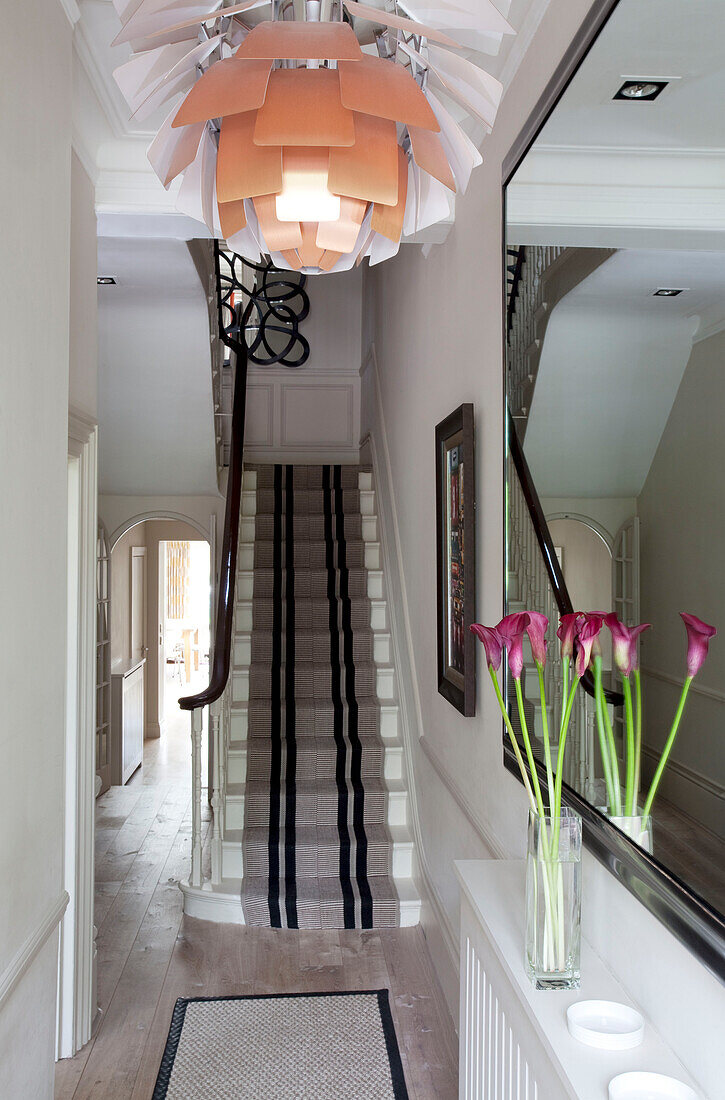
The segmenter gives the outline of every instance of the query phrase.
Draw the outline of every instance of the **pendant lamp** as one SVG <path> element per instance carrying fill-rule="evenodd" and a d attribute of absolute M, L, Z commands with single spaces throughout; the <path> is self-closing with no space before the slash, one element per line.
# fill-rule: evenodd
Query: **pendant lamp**
<path fill-rule="evenodd" d="M 461 46 L 441 30 L 404 16 L 350 0 L 289 0 L 285 3 L 251 0 L 231 5 L 208 0 L 114 0 L 123 28 L 113 44 L 130 43 L 134 55 L 113 74 L 135 117 L 144 117 L 172 99 L 174 106 L 148 149 L 149 161 L 165 188 L 183 175 L 177 203 L 181 210 L 203 220 L 211 233 L 251 260 L 268 253 L 277 266 L 317 274 L 348 269 L 367 256 L 371 264 L 395 255 L 402 238 L 451 215 L 451 197 L 466 187 L 472 169 L 482 162 L 479 152 L 437 94 L 441 94 L 491 129 L 502 92 L 501 84 L 462 55 Z M 514 31 L 489 0 L 477 0 L 471 26 L 497 36 Z M 358 40 L 357 27 L 364 29 L 365 49 Z M 441 0 L 435 17 L 445 18 Z"/>

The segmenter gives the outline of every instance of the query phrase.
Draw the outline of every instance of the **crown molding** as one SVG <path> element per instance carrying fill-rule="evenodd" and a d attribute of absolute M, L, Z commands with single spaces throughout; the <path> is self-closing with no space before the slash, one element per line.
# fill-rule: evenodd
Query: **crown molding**
<path fill-rule="evenodd" d="M 572 144 L 552 144 L 537 142 L 530 152 L 528 156 L 553 155 L 596 156 L 620 156 L 645 158 L 708 159 L 725 159 L 725 148 L 700 147 L 642 146 L 630 145 L 624 146 Z"/>
<path fill-rule="evenodd" d="M 74 37 L 74 47 L 79 61 L 87 75 L 96 96 L 115 138 L 123 138 L 128 136 L 128 120 L 124 118 L 108 87 L 106 78 L 95 57 L 93 47 L 82 19 L 76 26 Z M 76 0 L 67 0 L 74 3 Z"/>
<path fill-rule="evenodd" d="M 82 16 L 76 0 L 60 0 L 60 4 L 72 28 L 76 26 Z"/>
<path fill-rule="evenodd" d="M 72 147 L 89 179 L 94 186 L 96 185 L 99 173 L 98 166 L 85 141 L 75 126 L 72 127 Z"/>
<path fill-rule="evenodd" d="M 499 77 L 505 92 L 513 80 L 529 48 L 550 4 L 551 0 L 532 0 L 529 8 L 504 62 Z"/>

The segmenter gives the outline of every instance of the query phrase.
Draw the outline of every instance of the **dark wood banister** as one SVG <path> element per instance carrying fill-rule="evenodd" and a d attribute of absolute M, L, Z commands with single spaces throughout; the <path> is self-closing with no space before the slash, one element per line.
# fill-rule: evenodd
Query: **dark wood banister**
<path fill-rule="evenodd" d="M 508 409 L 508 442 L 509 450 L 521 487 L 525 501 L 560 615 L 573 613 L 574 609 L 535 485 L 520 442 L 514 418 Z M 608 703 L 615 706 L 623 706 L 624 696 L 617 691 L 605 690 L 605 696 Z M 592 674 L 588 669 L 581 681 L 583 687 L 589 695 L 594 696 L 594 683 Z"/>
<path fill-rule="evenodd" d="M 178 699 L 181 710 L 190 711 L 209 705 L 219 699 L 227 684 L 231 660 L 232 630 L 235 590 L 242 483 L 248 358 L 244 333 L 253 305 L 251 299 L 242 317 L 239 329 L 241 337 L 238 341 L 229 337 L 221 326 L 221 339 L 235 354 L 236 362 L 231 433 L 230 457 L 218 592 L 213 661 L 209 685 L 198 694 Z"/>

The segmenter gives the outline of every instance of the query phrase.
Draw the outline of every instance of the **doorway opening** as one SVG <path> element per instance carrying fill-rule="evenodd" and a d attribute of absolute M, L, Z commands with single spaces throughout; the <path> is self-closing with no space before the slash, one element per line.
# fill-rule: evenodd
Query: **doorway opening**
<path fill-rule="evenodd" d="M 164 675 L 160 679 L 159 711 L 167 725 L 179 714 L 178 698 L 198 692 L 208 684 L 210 640 L 210 546 L 205 540 L 182 540 L 168 540 L 160 543 L 159 552 L 160 583 L 159 588 L 159 641 L 163 648 L 162 658 Z"/>
<path fill-rule="evenodd" d="M 145 518 L 126 530 L 116 541 L 111 552 L 111 738 L 113 749 L 112 785 L 125 785 L 143 764 L 151 764 L 151 748 L 154 768 L 175 759 L 187 766 L 189 719 L 178 707 L 179 698 L 201 689 L 208 674 L 212 582 L 210 544 L 193 525 L 178 519 Z"/>

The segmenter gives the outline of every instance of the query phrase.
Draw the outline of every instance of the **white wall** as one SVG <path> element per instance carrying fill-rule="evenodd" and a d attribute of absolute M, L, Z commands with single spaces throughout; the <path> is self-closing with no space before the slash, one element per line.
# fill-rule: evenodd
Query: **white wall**
<path fill-rule="evenodd" d="M 662 438 L 638 502 L 641 540 L 641 616 L 655 625 L 642 639 L 642 663 L 645 674 L 645 744 L 659 753 L 664 742 L 677 704 L 685 662 L 685 631 L 677 612 L 690 611 L 723 630 L 725 626 L 725 577 L 721 564 L 721 550 L 725 536 L 725 499 L 722 488 L 725 465 L 725 437 L 722 430 L 722 410 L 725 405 L 725 332 L 695 344 Z M 708 659 L 697 678 L 660 791 L 720 835 L 725 837 L 725 753 L 722 746 L 725 723 L 725 646 L 721 637 L 713 640 Z M 646 760 L 646 774 L 653 772 L 653 760 Z"/>
<path fill-rule="evenodd" d="M 502 468 L 503 430 L 501 287 L 501 163 L 587 10 L 585 0 L 552 0 L 500 110 L 496 130 L 483 146 L 484 164 L 474 175 L 468 194 L 457 202 L 456 223 L 446 243 L 424 259 L 417 248 L 403 248 L 397 258 L 365 274 L 366 309 L 376 312 L 372 328 L 379 367 L 366 370 L 363 431 L 370 430 L 375 444 L 382 511 L 387 514 L 385 540 L 398 561 L 390 579 L 390 598 L 400 641 L 410 646 L 409 668 L 403 661 L 402 691 L 413 748 L 413 776 L 431 904 L 426 920 L 438 970 L 456 1012 L 454 975 L 459 899 L 453 868 L 454 858 L 524 853 L 526 804 L 523 788 L 502 767 L 502 723 L 479 658 L 478 717 L 464 720 L 436 691 L 434 425 L 462 402 L 474 402 L 477 439 L 477 618 L 483 622 L 497 622 L 503 606 Z M 722 1007 L 722 987 L 598 863 L 585 858 L 584 931 L 707 1090 L 721 1086 L 721 1056 L 713 1031 Z M 380 404 L 370 391 L 376 373 Z M 444 934 L 440 936 L 430 915 L 437 917 Z"/>
<path fill-rule="evenodd" d="M 70 255 L 71 271 L 70 294 L 70 338 L 69 405 L 74 411 L 82 413 L 93 420 L 97 418 L 98 361 L 97 314 L 97 247 L 95 203 L 95 188 L 74 150 L 71 155 L 71 224 Z"/>
<path fill-rule="evenodd" d="M 204 293 L 185 241 L 100 238 L 98 263 L 104 266 L 102 274 L 117 277 L 118 285 L 99 288 L 99 482 L 102 493 L 188 494 L 213 492 L 217 486 L 208 312 Z"/>
<path fill-rule="evenodd" d="M 541 503 L 545 516 L 549 518 L 554 515 L 567 514 L 578 517 L 586 517 L 601 526 L 613 542 L 621 526 L 636 513 L 636 497 L 547 497 L 541 496 Z"/>
<path fill-rule="evenodd" d="M 348 273 L 308 278 L 306 286 L 310 302 L 309 316 L 300 324 L 300 332 L 310 344 L 310 355 L 306 364 L 298 369 L 250 366 L 244 450 L 249 460 L 264 462 L 282 461 L 303 463 L 307 461 L 357 462 L 360 433 L 360 354 L 362 311 L 362 269 L 356 269 Z"/>
<path fill-rule="evenodd" d="M 0 1008 L 0 1095 L 33 1100 L 52 1100 L 58 932 L 51 917 L 62 891 L 64 704 L 66 633 L 66 566 L 71 176 L 71 28 L 58 0 L 27 0 L 22 6 L 22 48 L 16 35 L 5 34 L 0 45 L 0 69 L 5 107 L 0 113 L 0 145 L 4 151 L 0 185 L 0 234 L 4 260 L 0 277 L 0 495 L 4 517 L 0 530 L 0 601 L 3 623 L 1 660 L 7 689 L 0 734 L 2 773 L 0 797 L 0 988 L 11 978 L 16 983 Z M 36 934 L 47 934 L 45 946 L 37 950 Z"/>

